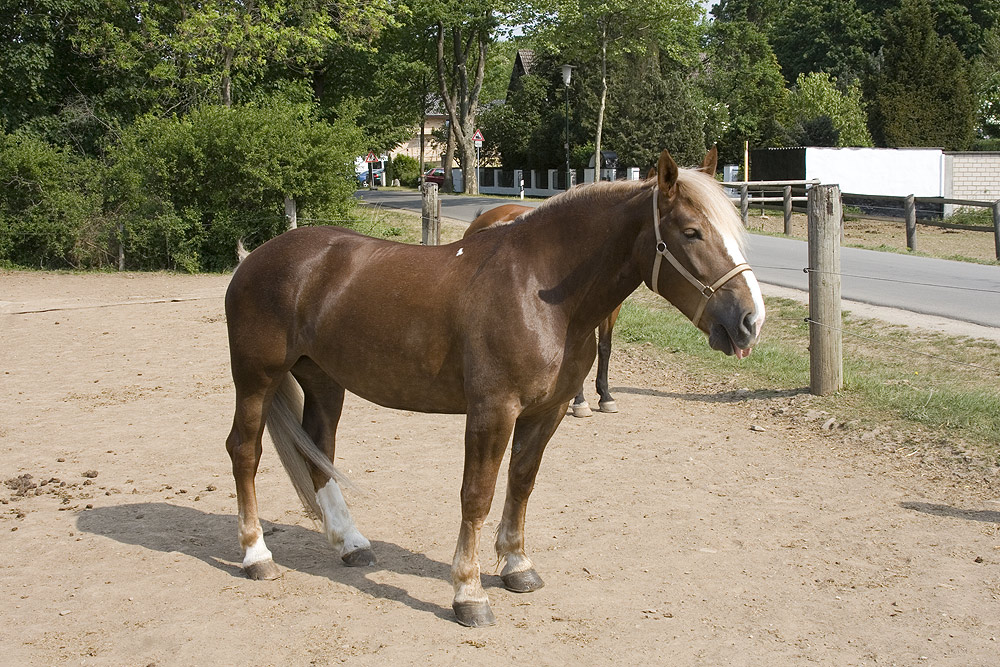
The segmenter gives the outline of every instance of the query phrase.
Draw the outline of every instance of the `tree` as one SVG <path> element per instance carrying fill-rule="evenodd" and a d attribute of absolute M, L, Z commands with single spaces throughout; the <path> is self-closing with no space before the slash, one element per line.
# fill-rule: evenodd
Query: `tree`
<path fill-rule="evenodd" d="M 132 71 L 138 68 L 161 88 L 172 93 L 174 104 L 186 109 L 205 101 L 231 106 L 234 100 L 234 81 L 240 82 L 244 100 L 249 99 L 251 89 L 265 80 L 270 70 L 281 67 L 298 79 L 321 67 L 324 59 L 337 45 L 371 41 L 390 19 L 391 0 L 371 0 L 360 7 L 342 0 L 210 0 L 195 4 L 140 2 L 129 8 L 132 24 L 108 25 L 98 17 L 81 26 L 81 47 L 84 52 L 98 57 L 103 66 L 113 70 Z M 151 54 L 155 61 L 151 68 L 141 54 Z"/>
<path fill-rule="evenodd" d="M 900 7 L 886 14 L 885 41 L 882 58 L 870 83 L 872 94 L 871 124 L 873 136 L 878 144 L 892 147 L 909 146 L 937 146 L 955 150 L 967 149 L 974 137 L 975 104 L 968 78 L 968 65 L 952 38 L 938 36 L 935 29 L 935 19 L 928 0 L 902 0 Z"/>
<path fill-rule="evenodd" d="M 872 16 L 861 11 L 854 0 L 792 0 L 774 22 L 770 41 L 787 82 L 794 83 L 800 75 L 824 71 L 846 84 L 856 82 L 865 70 L 875 34 Z"/>
<path fill-rule="evenodd" d="M 626 59 L 625 67 L 612 83 L 612 101 L 609 105 L 609 122 L 606 129 L 607 145 L 617 153 L 619 164 L 638 166 L 644 170 L 655 165 L 660 152 L 666 148 L 679 164 L 698 164 L 705 154 L 704 114 L 696 98 L 686 69 L 661 65 L 657 53 L 645 56 L 633 55 Z"/>
<path fill-rule="evenodd" d="M 974 62 L 974 80 L 977 93 L 978 106 L 977 123 L 977 133 L 983 138 L 1000 139 L 1000 54 L 1000 31 L 994 30 L 988 33 L 984 40 L 984 46 L 982 52 Z"/>
<path fill-rule="evenodd" d="M 749 22 L 767 34 L 775 18 L 779 15 L 784 3 L 779 0 L 720 0 L 714 4 L 711 12 L 717 22 Z"/>
<path fill-rule="evenodd" d="M 867 127 L 866 115 L 862 105 L 861 92 L 859 85 L 850 85 L 845 92 L 838 88 L 838 81 L 827 74 L 821 72 L 807 75 L 800 74 L 788 100 L 786 122 L 789 126 L 800 125 L 806 129 L 809 137 L 823 136 L 826 143 L 813 143 L 805 145 L 857 146 L 872 146 L 873 142 Z M 816 119 L 827 119 L 816 124 Z M 810 123 L 814 131 L 808 131 Z M 828 123 L 832 132 L 826 129 Z"/>
<path fill-rule="evenodd" d="M 543 115 L 552 110 L 549 101 L 549 82 L 540 76 L 528 74 L 520 78 L 520 84 L 516 90 L 511 91 L 506 100 L 495 102 L 484 109 L 480 116 L 480 123 L 486 139 L 484 148 L 488 154 L 495 153 L 506 168 L 524 168 L 549 166 L 535 162 L 532 158 L 533 135 L 542 123 Z"/>
<path fill-rule="evenodd" d="M 609 77 L 626 56 L 661 52 L 677 61 L 692 63 L 697 37 L 696 20 L 702 16 L 700 5 L 690 0 L 653 0 L 642 4 L 624 0 L 562 0 L 543 28 L 543 39 L 557 52 L 579 65 L 593 63 L 599 73 L 595 78 L 597 87 L 596 119 L 593 130 L 595 166 L 599 169 L 606 112 L 608 108 Z"/>
<path fill-rule="evenodd" d="M 787 93 L 779 65 L 764 34 L 752 24 L 745 22 L 721 23 L 716 22 L 709 29 L 705 73 L 701 81 L 708 99 L 716 105 L 713 116 L 725 118 L 714 131 L 718 136 L 708 136 L 709 143 L 717 142 L 722 162 L 739 162 L 742 158 L 744 140 L 755 146 L 779 145 L 782 129 L 777 120 L 784 115 Z"/>

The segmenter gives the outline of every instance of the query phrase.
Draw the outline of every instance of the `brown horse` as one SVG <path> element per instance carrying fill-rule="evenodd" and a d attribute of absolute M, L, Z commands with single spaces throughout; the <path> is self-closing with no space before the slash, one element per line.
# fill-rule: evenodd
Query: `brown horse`
<path fill-rule="evenodd" d="M 606 319 L 601 321 L 597 331 L 597 361 L 596 390 L 599 395 L 599 411 L 609 413 L 618 413 L 617 402 L 610 392 L 608 378 L 613 329 L 620 313 L 620 303 Z M 504 204 L 479 213 L 463 234 L 464 238 L 492 227 L 513 222 L 519 217 L 534 210 L 534 207 L 515 204 Z M 570 407 L 573 415 L 580 418 L 593 416 L 586 398 L 584 389 L 582 385 L 577 395 L 573 400 Z M 714 146 L 706 156 L 701 169 L 713 177 L 717 162 L 717 150 Z M 646 179 L 656 176 L 656 168 L 651 168 L 647 174 Z"/>
<path fill-rule="evenodd" d="M 596 388 L 599 395 L 599 408 L 601 412 L 614 413 L 618 412 L 617 404 L 608 387 L 608 372 L 613 328 L 620 312 L 620 303 L 606 319 L 602 320 L 598 328 L 598 370 L 596 380 Z M 525 206 L 517 204 L 505 204 L 486 211 L 477 216 L 464 233 L 463 238 L 467 238 L 471 235 L 492 227 L 513 222 L 523 214 L 533 211 L 534 207 Z M 591 417 L 592 412 L 586 399 L 582 385 L 578 393 L 571 403 L 572 414 L 576 417 Z"/>
<path fill-rule="evenodd" d="M 370 565 L 376 561 L 369 541 L 357 530 L 342 496 L 334 466 L 335 436 L 346 390 L 380 405 L 406 410 L 467 414 L 460 528 L 452 567 L 453 607 L 460 623 L 477 627 L 495 622 L 480 577 L 478 550 L 481 527 L 490 508 L 500 463 L 513 433 L 506 500 L 495 543 L 505 586 L 521 593 L 543 586 L 524 548 L 525 508 L 544 450 L 595 358 L 594 329 L 643 281 L 695 321 L 714 349 L 743 357 L 757 339 L 765 314 L 757 282 L 743 258 L 741 222 L 716 181 L 697 171 L 679 170 L 666 151 L 660 156 L 657 182 L 604 183 L 575 189 L 549 200 L 524 220 L 444 246 L 403 245 L 336 228 L 304 227 L 274 238 L 246 256 L 234 274 L 225 299 L 236 401 L 233 426 L 226 442 L 235 476 L 244 571 L 253 579 L 270 579 L 280 574 L 263 539 L 254 486 L 265 421 L 283 463 L 305 505 L 320 518 L 327 537 L 347 565 Z"/>

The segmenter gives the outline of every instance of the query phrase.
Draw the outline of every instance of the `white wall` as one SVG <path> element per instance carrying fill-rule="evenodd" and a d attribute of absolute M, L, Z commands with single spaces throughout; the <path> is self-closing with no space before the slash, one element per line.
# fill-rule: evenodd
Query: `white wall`
<path fill-rule="evenodd" d="M 939 149 L 819 148 L 809 146 L 806 150 L 806 179 L 819 179 L 822 183 L 839 184 L 843 193 L 895 196 L 913 195 L 927 197 L 943 196 L 943 178 L 944 160 L 943 151 Z"/>

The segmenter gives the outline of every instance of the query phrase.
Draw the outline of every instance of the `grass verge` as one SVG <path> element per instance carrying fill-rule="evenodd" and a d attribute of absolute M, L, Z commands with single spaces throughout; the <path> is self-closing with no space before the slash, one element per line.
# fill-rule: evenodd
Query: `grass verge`
<path fill-rule="evenodd" d="M 814 397 L 809 401 L 812 408 L 833 412 L 842 421 L 854 421 L 870 428 L 891 428 L 917 440 L 964 443 L 988 460 L 1000 464 L 1000 345 L 992 341 L 925 332 L 844 313 L 844 389 L 829 397 Z M 740 385 L 752 391 L 777 394 L 809 385 L 807 306 L 789 299 L 767 298 L 768 315 L 763 339 L 749 358 L 740 361 L 709 349 L 704 337 L 678 311 L 641 290 L 625 302 L 615 332 L 619 345 L 647 343 L 660 350 L 683 353 L 683 362 L 708 380 L 717 380 L 738 373 Z"/>

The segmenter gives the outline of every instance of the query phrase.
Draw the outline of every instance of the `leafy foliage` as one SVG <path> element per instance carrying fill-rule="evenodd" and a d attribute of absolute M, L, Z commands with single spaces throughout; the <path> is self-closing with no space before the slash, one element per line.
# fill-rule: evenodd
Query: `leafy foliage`
<path fill-rule="evenodd" d="M 904 0 L 898 9 L 887 13 L 885 31 L 886 39 L 881 62 L 871 84 L 872 110 L 871 123 L 876 142 L 889 146 L 939 146 L 950 149 L 968 148 L 974 138 L 975 106 L 968 78 L 968 65 L 953 40 L 948 37 L 940 37 L 935 30 L 935 19 L 928 0 Z"/>
<path fill-rule="evenodd" d="M 708 136 L 709 142 L 718 142 L 721 162 L 739 162 L 744 139 L 755 146 L 781 145 L 782 129 L 777 121 L 784 112 L 787 94 L 779 65 L 765 35 L 751 23 L 746 22 L 714 23 L 709 32 L 706 90 L 709 99 L 717 102 L 716 114 L 726 113 L 716 130 L 718 136 Z"/>
<path fill-rule="evenodd" d="M 792 0 L 774 22 L 770 40 L 785 77 L 789 83 L 795 82 L 803 74 L 824 72 L 846 83 L 857 82 L 866 69 L 868 58 L 875 35 L 875 28 L 871 15 L 862 12 L 854 0 Z"/>
<path fill-rule="evenodd" d="M 103 224 L 103 199 L 98 164 L 94 160 L 80 157 L 65 149 L 52 146 L 43 140 L 24 131 L 11 134 L 0 133 L 0 221 L 0 259 L 22 266 L 41 268 L 75 268 L 106 265 L 109 259 L 109 242 L 107 226 Z"/>
<path fill-rule="evenodd" d="M 284 230 L 283 203 L 285 197 L 295 198 L 302 218 L 341 218 L 352 202 L 354 157 L 363 150 L 363 139 L 350 112 L 333 123 L 316 119 L 311 106 L 275 101 L 270 104 L 227 107 L 205 106 L 183 117 L 163 119 L 146 117 L 131 126 L 111 153 L 114 165 L 111 175 L 125 230 L 126 257 L 135 257 L 140 269 L 156 266 L 189 270 L 223 270 L 233 265 L 236 242 L 242 238 L 252 247 Z"/>
<path fill-rule="evenodd" d="M 398 155 L 392 161 L 392 169 L 395 177 L 399 179 L 401 185 L 405 186 L 414 187 L 419 184 L 420 177 L 422 173 L 417 160 L 406 155 Z"/>
<path fill-rule="evenodd" d="M 788 100 L 787 116 L 789 126 L 799 125 L 806 131 L 805 136 L 811 137 L 811 141 L 800 141 L 800 145 L 837 146 L 872 146 L 873 142 L 866 125 L 866 115 L 862 107 L 861 92 L 859 85 L 850 85 L 845 92 L 838 88 L 837 81 L 824 72 L 799 76 Z M 827 138 L 819 140 L 820 135 Z"/>

